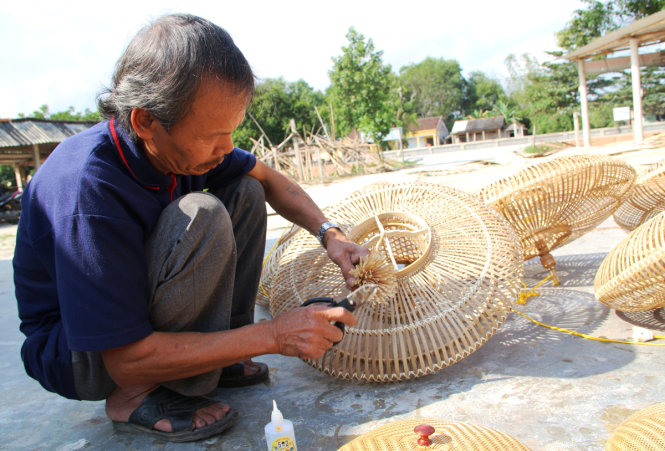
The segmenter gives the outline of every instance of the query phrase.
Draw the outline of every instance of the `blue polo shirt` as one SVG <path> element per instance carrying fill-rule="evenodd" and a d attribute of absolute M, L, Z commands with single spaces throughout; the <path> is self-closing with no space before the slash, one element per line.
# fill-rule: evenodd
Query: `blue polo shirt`
<path fill-rule="evenodd" d="M 217 168 L 201 176 L 167 175 L 155 170 L 141 147 L 133 142 L 125 131 L 112 120 L 101 123 L 61 143 L 40 168 L 25 189 L 13 263 L 15 288 L 21 330 L 26 336 L 21 352 L 26 371 L 47 389 L 69 398 L 76 399 L 70 351 L 99 351 L 129 344 L 148 336 L 152 331 L 149 319 L 146 256 L 143 248 L 163 209 L 178 196 L 195 191 L 223 186 L 245 175 L 255 166 L 256 160 L 251 153 L 235 148 Z"/>

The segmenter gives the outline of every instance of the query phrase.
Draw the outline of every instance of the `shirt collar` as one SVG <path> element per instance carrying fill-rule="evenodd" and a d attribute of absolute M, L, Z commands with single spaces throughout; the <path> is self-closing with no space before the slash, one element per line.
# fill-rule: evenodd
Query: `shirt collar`
<path fill-rule="evenodd" d="M 167 189 L 173 184 L 173 177 L 162 173 L 155 168 L 148 158 L 142 145 L 135 143 L 130 137 L 127 131 L 117 122 L 115 118 L 111 118 L 109 122 L 109 129 L 114 148 L 128 172 L 140 183 L 148 189 Z"/>

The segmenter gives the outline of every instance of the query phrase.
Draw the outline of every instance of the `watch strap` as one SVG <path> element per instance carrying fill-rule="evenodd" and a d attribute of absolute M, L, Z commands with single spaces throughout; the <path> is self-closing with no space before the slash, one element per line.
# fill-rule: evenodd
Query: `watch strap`
<path fill-rule="evenodd" d="M 340 226 L 335 223 L 327 221 L 326 220 L 321 226 L 316 235 L 316 237 L 324 248 L 326 248 L 323 239 L 326 231 L 331 228 L 336 228 L 340 230 L 341 230 Z"/>

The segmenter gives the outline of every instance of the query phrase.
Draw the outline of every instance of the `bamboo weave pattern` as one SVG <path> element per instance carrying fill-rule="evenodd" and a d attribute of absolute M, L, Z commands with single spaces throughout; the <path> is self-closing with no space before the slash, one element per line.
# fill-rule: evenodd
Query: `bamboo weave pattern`
<path fill-rule="evenodd" d="M 395 295 L 381 302 L 371 302 L 356 309 L 357 326 L 346 328 L 344 339 L 319 359 L 305 361 L 312 366 L 338 378 L 383 382 L 416 378 L 439 370 L 467 356 L 480 347 L 500 326 L 507 317 L 511 303 L 518 296 L 523 270 L 522 250 L 514 231 L 496 212 L 471 195 L 442 185 L 417 183 L 382 186 L 367 192 L 357 192 L 325 212 L 328 217 L 340 225 L 349 238 L 365 247 L 377 249 L 396 266 L 397 289 Z M 282 254 L 280 266 L 271 283 L 270 307 L 273 317 L 300 305 L 309 298 L 321 296 L 336 296 L 342 293 L 344 282 L 341 272 L 314 237 L 302 230 L 292 240 Z"/>
<path fill-rule="evenodd" d="M 616 428 L 606 444 L 606 451 L 659 451 L 665 449 L 665 403 L 659 403 L 632 415 Z"/>
<path fill-rule="evenodd" d="M 596 299 L 611 308 L 621 311 L 632 312 L 645 311 L 665 306 L 665 211 L 635 229 L 616 246 L 605 258 L 598 269 L 594 282 L 594 288 Z"/>
<path fill-rule="evenodd" d="M 338 451 L 392 451 L 431 450 L 466 450 L 489 451 L 516 451 L 529 450 L 521 442 L 509 435 L 494 429 L 467 423 L 447 423 L 434 419 L 407 419 L 385 425 L 360 436 L 339 449 Z M 435 431 L 429 438 L 433 443 L 429 446 L 422 446 L 417 444 L 418 434 L 414 433 L 414 428 L 422 423 L 434 427 Z"/>
<path fill-rule="evenodd" d="M 279 262 L 282 254 L 290 242 L 291 240 L 300 229 L 300 227 L 291 223 L 289 227 L 278 240 L 271 252 L 265 259 L 262 269 L 259 287 L 257 291 L 256 301 L 256 305 L 269 306 L 269 296 L 272 279 L 279 266 Z"/>
<path fill-rule="evenodd" d="M 633 186 L 628 193 L 624 201 L 616 211 L 614 215 L 615 222 L 620 226 L 628 230 L 633 230 L 637 227 L 665 210 L 665 160 L 650 169 L 639 174 Z"/>
<path fill-rule="evenodd" d="M 283 252 L 295 235 L 300 229 L 297 225 L 290 223 L 289 227 L 282 235 L 274 246 L 270 253 L 265 259 L 260 280 L 260 285 L 257 291 L 256 305 L 269 306 L 269 296 L 272 279 L 279 266 L 280 259 Z M 362 191 L 367 192 L 386 185 L 386 182 L 374 182 L 364 187 Z M 323 211 L 326 212 L 328 208 L 324 208 Z"/>
<path fill-rule="evenodd" d="M 574 240 L 595 227 L 615 211 L 635 179 L 635 170 L 625 163 L 606 156 L 594 155 L 578 155 L 557 158 L 525 168 L 512 176 L 489 185 L 479 192 L 484 201 L 499 211 L 514 227 L 522 242 L 525 260 L 546 254 L 550 251 Z"/>

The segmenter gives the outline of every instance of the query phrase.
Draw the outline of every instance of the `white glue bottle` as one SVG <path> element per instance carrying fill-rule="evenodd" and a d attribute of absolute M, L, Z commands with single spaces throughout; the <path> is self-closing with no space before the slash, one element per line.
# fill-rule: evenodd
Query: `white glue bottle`
<path fill-rule="evenodd" d="M 291 421 L 284 419 L 280 411 L 277 408 L 276 403 L 273 399 L 273 410 L 271 416 L 271 422 L 265 426 L 265 434 L 268 451 L 296 451 L 296 443 L 293 425 Z"/>

